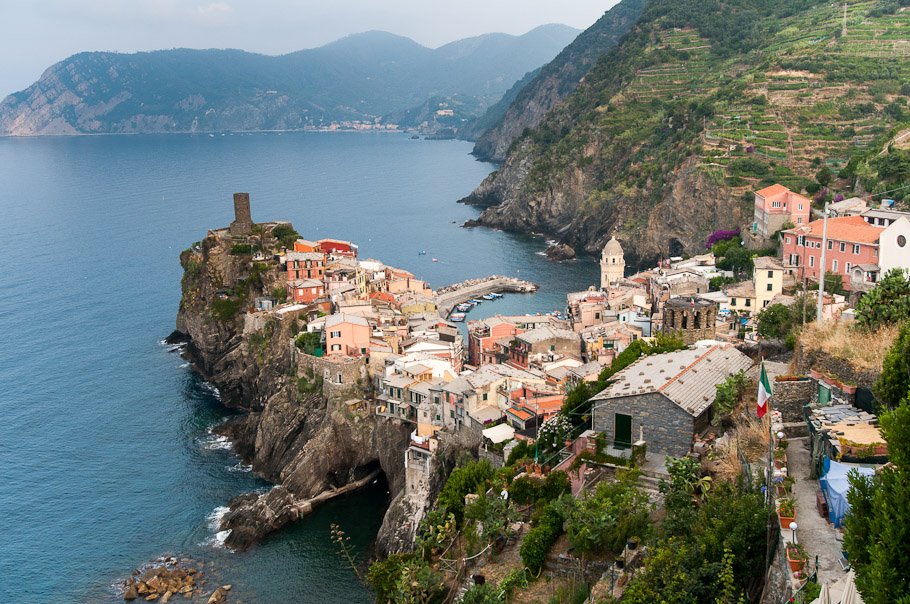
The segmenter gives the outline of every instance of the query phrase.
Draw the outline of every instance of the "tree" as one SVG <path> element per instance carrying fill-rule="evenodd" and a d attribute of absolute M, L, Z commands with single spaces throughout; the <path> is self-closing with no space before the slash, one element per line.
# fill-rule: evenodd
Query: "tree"
<path fill-rule="evenodd" d="M 843 277 L 841 274 L 837 273 L 826 272 L 824 276 L 824 291 L 829 294 L 844 294 L 843 281 Z"/>
<path fill-rule="evenodd" d="M 848 498 L 851 508 L 846 517 L 844 547 L 856 571 L 856 583 L 866 604 L 910 604 L 910 543 L 910 508 L 905 504 L 910 498 L 910 391 L 896 408 L 880 416 L 881 430 L 887 443 L 890 464 L 872 476 L 862 476 L 855 473 L 851 474 Z"/>
<path fill-rule="evenodd" d="M 832 176 L 830 169 L 826 166 L 823 166 L 816 174 L 816 181 L 823 186 L 827 186 L 831 182 Z"/>
<path fill-rule="evenodd" d="M 757 317 L 757 333 L 760 337 L 770 339 L 783 339 L 790 334 L 793 328 L 792 315 L 790 308 L 782 304 L 779 303 L 768 306 L 761 310 Z"/>
<path fill-rule="evenodd" d="M 569 418 L 574 425 L 579 425 L 586 420 L 585 416 L 589 413 L 591 406 L 590 401 L 592 394 L 586 381 L 579 381 L 568 393 L 561 410 L 562 414 Z"/>
<path fill-rule="evenodd" d="M 856 321 L 858 325 L 874 329 L 884 324 L 896 324 L 910 319 L 910 281 L 900 269 L 891 269 L 876 287 L 861 298 L 856 307 Z"/>
<path fill-rule="evenodd" d="M 906 321 L 902 326 L 898 336 L 894 341 L 884 361 L 882 371 L 874 386 L 875 394 L 891 408 L 895 407 L 899 402 L 910 390 L 910 321 Z"/>

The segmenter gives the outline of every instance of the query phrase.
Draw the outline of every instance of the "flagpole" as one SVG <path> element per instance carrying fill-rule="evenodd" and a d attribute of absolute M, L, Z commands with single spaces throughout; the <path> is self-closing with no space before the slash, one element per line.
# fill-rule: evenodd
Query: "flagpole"
<path fill-rule="evenodd" d="M 773 468 L 773 452 L 772 454 L 773 443 L 772 420 L 769 414 L 769 436 L 768 465 L 766 477 L 766 502 L 768 515 L 766 533 L 766 554 L 764 578 L 767 583 L 768 569 L 770 565 L 771 550 L 772 528 L 774 517 L 774 509 L 771 492 Z M 759 383 L 762 390 L 763 379 L 767 379 L 764 369 L 764 359 L 762 356 L 761 361 Z M 771 394 L 769 390 L 768 394 L 766 414 L 771 411 Z"/>

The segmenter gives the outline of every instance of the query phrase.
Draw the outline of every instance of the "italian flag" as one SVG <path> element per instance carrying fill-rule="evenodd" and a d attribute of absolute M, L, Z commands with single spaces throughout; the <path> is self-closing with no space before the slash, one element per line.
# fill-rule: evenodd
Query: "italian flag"
<path fill-rule="evenodd" d="M 760 419 L 768 412 L 768 401 L 771 396 L 771 388 L 764 366 L 763 361 L 762 363 L 758 388 L 757 403 L 757 414 Z"/>

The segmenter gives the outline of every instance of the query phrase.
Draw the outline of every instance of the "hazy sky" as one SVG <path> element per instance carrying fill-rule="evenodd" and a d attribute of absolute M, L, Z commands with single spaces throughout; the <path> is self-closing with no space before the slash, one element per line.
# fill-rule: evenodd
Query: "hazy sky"
<path fill-rule="evenodd" d="M 33 83 L 47 67 L 77 52 L 96 50 L 128 52 L 179 47 L 202 48 L 237 48 L 274 55 L 318 46 L 351 33 L 379 29 L 406 36 L 433 48 L 457 39 L 490 32 L 521 34 L 543 23 L 563 23 L 583 30 L 619 0 L 400 0 L 90 0 L 0 0 L 0 99 Z"/>

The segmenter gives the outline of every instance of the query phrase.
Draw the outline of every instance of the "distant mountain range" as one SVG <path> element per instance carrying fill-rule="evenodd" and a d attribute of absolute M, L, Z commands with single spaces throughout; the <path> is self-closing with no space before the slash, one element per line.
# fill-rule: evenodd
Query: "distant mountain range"
<path fill-rule="evenodd" d="M 494 33 L 456 41 L 433 50 L 404 37 L 377 31 L 352 35 L 326 45 L 279 56 L 269 56 L 237 50 L 201 50 L 181 49 L 125 54 L 106 52 L 82 52 L 50 67 L 34 85 L 0 102 L 0 135 L 30 136 L 48 134 L 202 132 L 233 130 L 294 129 L 329 126 L 333 122 L 370 122 L 420 111 L 449 121 L 454 132 L 498 101 L 519 79 L 555 57 L 579 32 L 565 25 L 544 25 L 521 36 Z"/>

